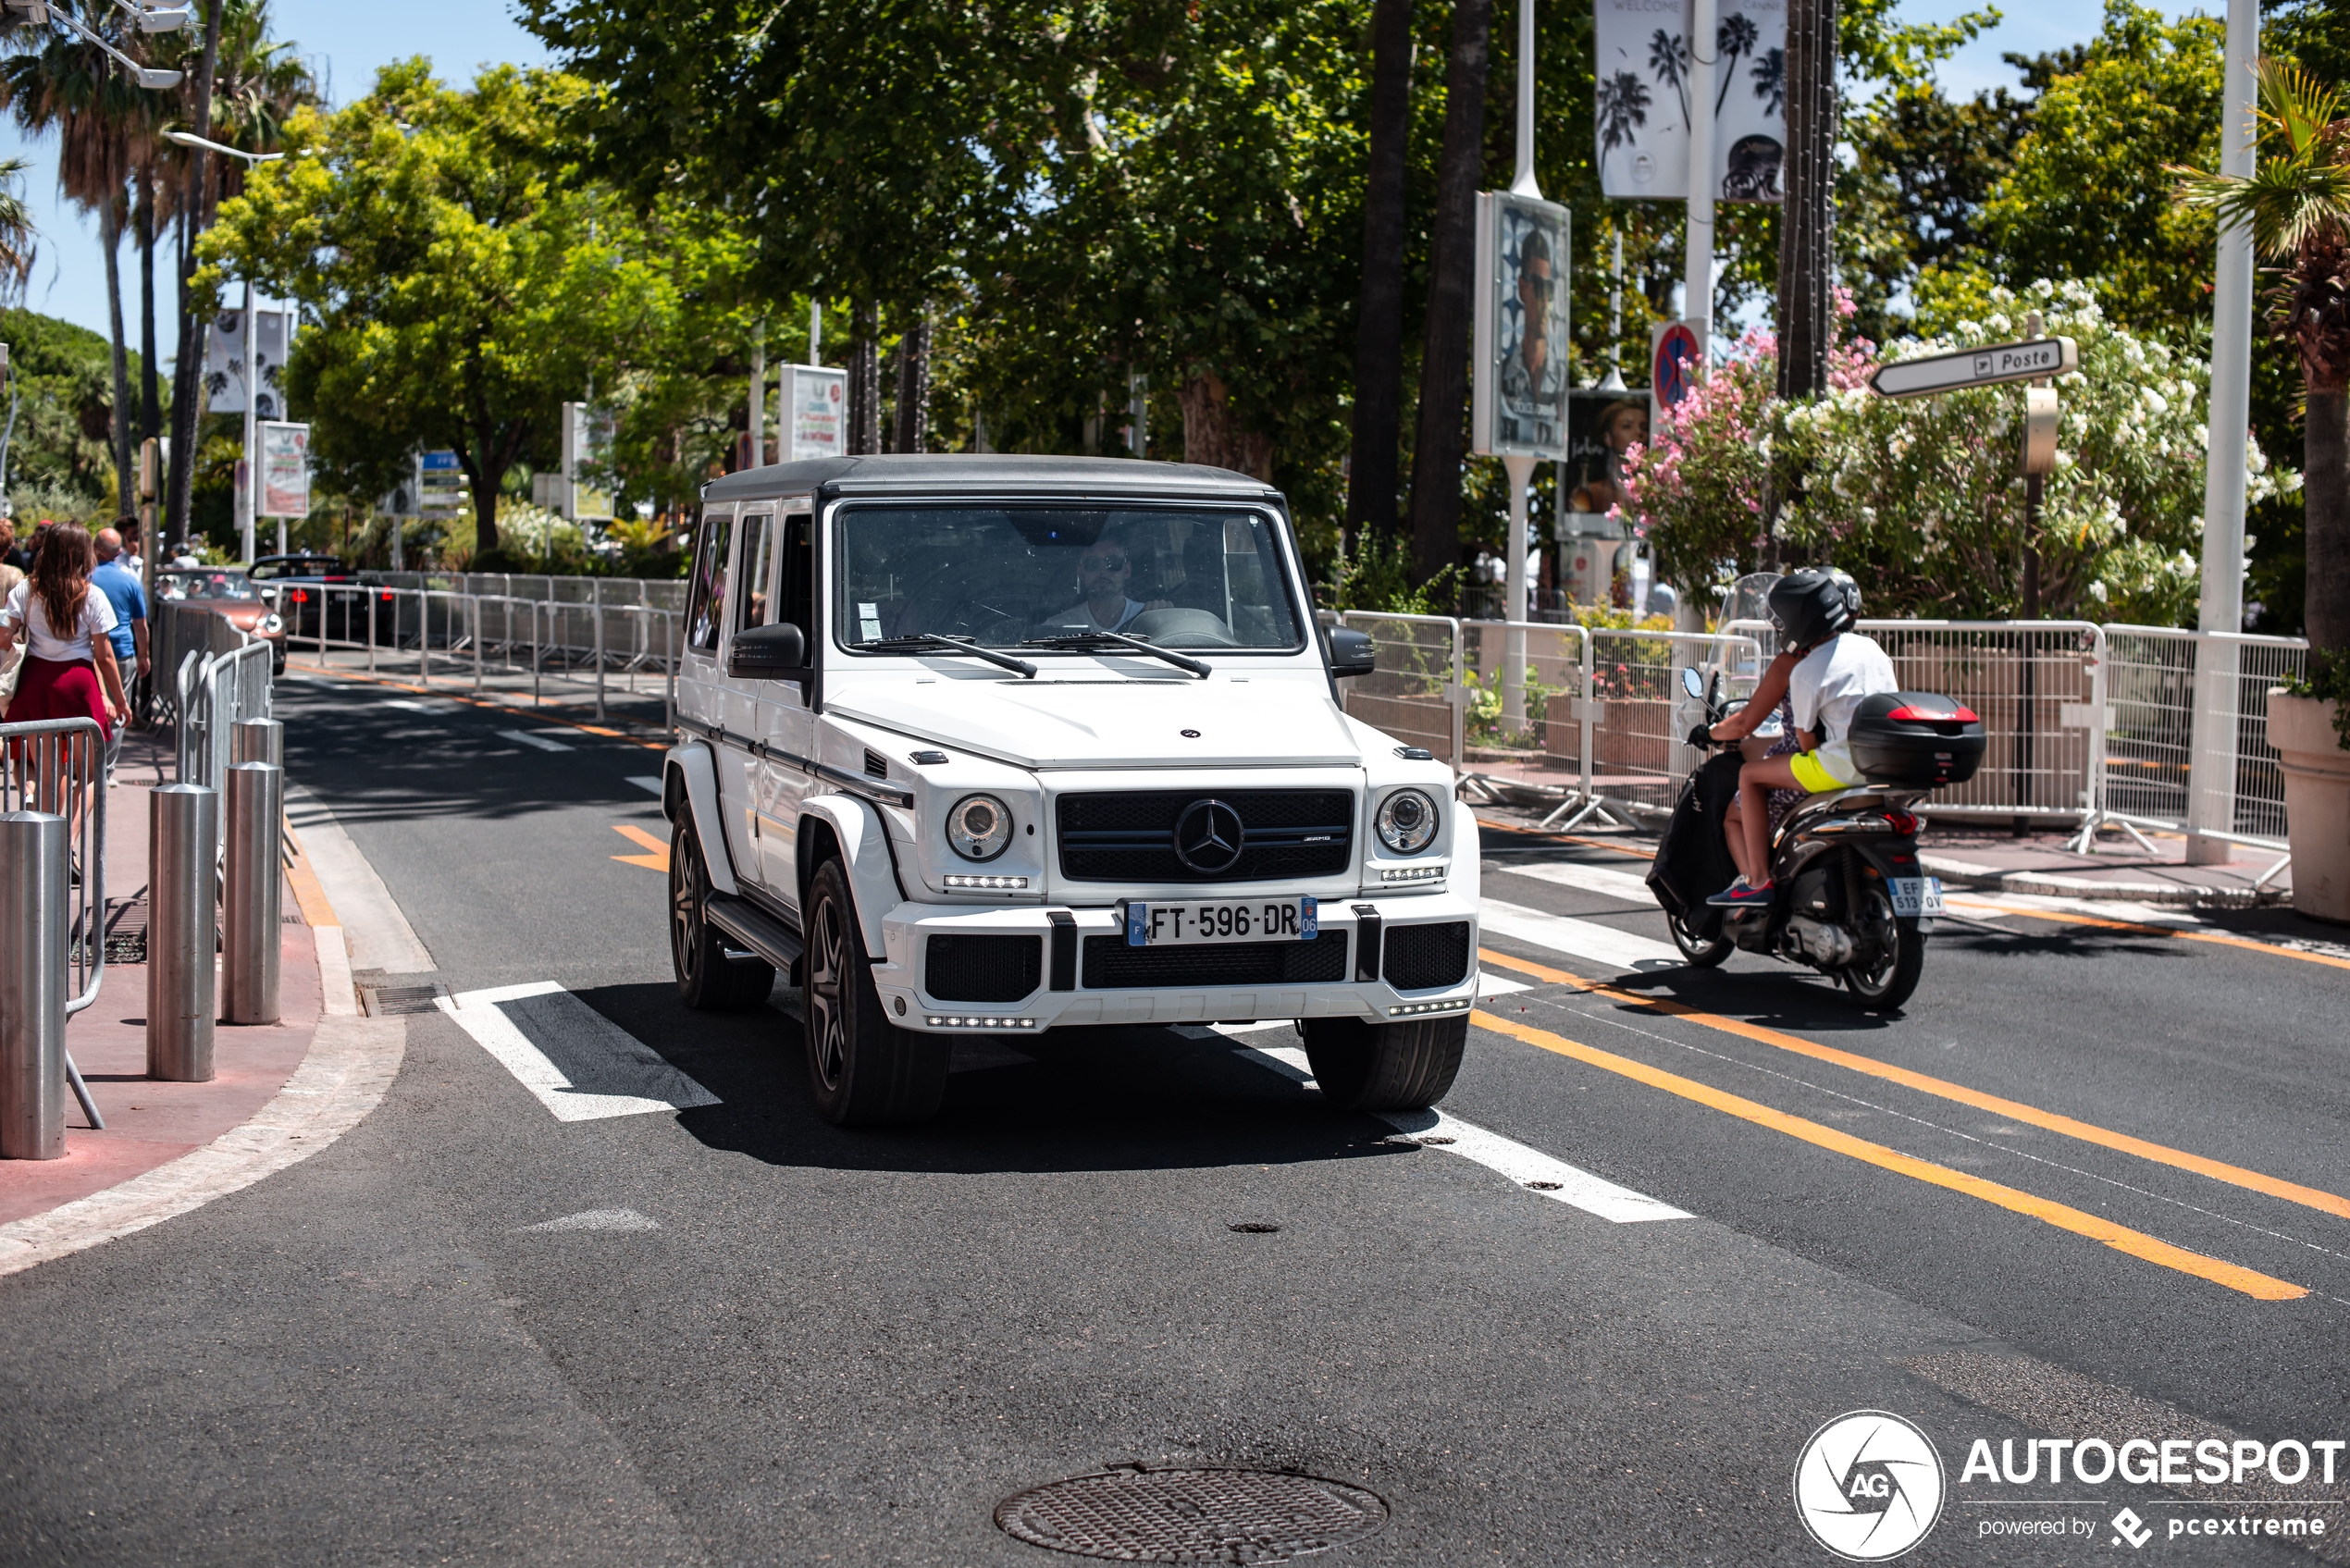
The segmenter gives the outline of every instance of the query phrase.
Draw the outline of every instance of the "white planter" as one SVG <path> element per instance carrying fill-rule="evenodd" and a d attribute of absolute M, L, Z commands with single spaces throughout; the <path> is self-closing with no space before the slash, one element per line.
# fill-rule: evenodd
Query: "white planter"
<path fill-rule="evenodd" d="M 2280 754 L 2284 778 L 2294 908 L 2316 919 L 2350 923 L 2350 750 L 2344 750 L 2334 724 L 2334 703 L 2270 691 L 2267 699 L 2268 743 Z"/>

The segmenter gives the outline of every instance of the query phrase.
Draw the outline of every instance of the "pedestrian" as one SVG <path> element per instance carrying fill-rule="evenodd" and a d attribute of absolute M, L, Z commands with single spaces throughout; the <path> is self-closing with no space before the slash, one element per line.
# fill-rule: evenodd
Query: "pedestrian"
<path fill-rule="evenodd" d="M 90 586 L 94 553 L 87 529 L 67 522 L 50 527 L 29 579 L 17 585 L 0 611 L 0 650 L 25 643 L 26 653 L 9 716 L 13 722 L 86 717 L 97 722 L 103 738 L 108 741 L 127 705 L 110 632 L 117 619 L 107 595 Z M 59 809 L 59 780 L 42 779 L 40 809 L 55 811 Z M 81 801 L 73 802 L 77 818 Z"/>
<path fill-rule="evenodd" d="M 23 566 L 17 562 L 31 559 L 17 548 L 13 522 L 0 517 L 0 603 L 5 603 L 6 597 L 27 576 Z M 0 718 L 4 718 L 14 695 L 22 658 L 21 650 L 10 647 L 0 658 Z"/>
<path fill-rule="evenodd" d="M 99 565 L 91 574 L 91 586 L 105 594 L 116 615 L 115 625 L 109 634 L 118 666 L 132 664 L 136 671 L 129 684 L 130 694 L 128 715 L 134 719 L 145 711 L 145 693 L 151 671 L 149 618 L 144 586 L 134 558 L 125 555 L 122 535 L 117 527 L 100 530 L 93 542 Z M 109 772 L 120 746 L 120 730 L 116 732 L 109 749 Z M 128 517 L 120 520 L 135 531 L 137 519 Z"/>

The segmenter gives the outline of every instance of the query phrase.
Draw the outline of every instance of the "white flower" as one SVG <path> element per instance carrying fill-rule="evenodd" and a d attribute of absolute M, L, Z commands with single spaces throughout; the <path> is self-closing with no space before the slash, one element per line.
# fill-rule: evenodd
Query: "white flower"
<path fill-rule="evenodd" d="M 2088 591 L 2091 597 L 2101 604 L 2108 602 L 2109 591 L 2105 583 L 2101 580 L 2093 580 L 2088 586 Z"/>
<path fill-rule="evenodd" d="M 2147 408 L 2155 414 L 2162 414 L 2169 412 L 2169 402 L 2155 388 L 2149 387 L 2144 389 L 2143 396 Z"/>

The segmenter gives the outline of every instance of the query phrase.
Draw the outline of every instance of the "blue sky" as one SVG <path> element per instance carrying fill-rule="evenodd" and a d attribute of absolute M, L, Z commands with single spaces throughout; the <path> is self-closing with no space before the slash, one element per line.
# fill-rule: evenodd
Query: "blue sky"
<path fill-rule="evenodd" d="M 466 77 L 482 64 L 496 61 L 541 63 L 545 51 L 514 22 L 503 0 L 406 0 L 401 5 L 355 4 L 351 0 L 274 0 L 274 31 L 295 42 L 340 102 L 363 94 L 381 65 L 414 53 L 427 54 L 444 77 Z M 104 277 L 93 224 L 59 202 L 55 190 L 55 143 L 30 143 L 10 126 L 0 126 L 0 155 L 28 155 L 34 160 L 23 186 L 42 230 L 41 253 L 27 295 L 31 306 L 104 333 L 106 324 Z M 2093 37 L 2103 11 L 2097 0 L 2004 0 L 2002 23 L 1944 66 L 1945 89 L 1960 95 L 2016 81 L 2015 73 L 1999 59 L 2003 50 L 2033 55 Z M 1911 20 L 1946 20 L 1978 6 L 1967 0 L 1907 0 L 1902 15 Z M 135 311 L 135 259 L 127 246 L 124 254 L 126 312 Z M 160 338 L 174 341 L 166 290 Z M 2158 2 L 2174 15 L 2199 7 Z"/>

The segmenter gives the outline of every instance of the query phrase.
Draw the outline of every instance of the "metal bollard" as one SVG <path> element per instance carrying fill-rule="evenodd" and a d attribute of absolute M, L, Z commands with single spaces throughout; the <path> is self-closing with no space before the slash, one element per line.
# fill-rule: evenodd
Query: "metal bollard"
<path fill-rule="evenodd" d="M 218 932 L 216 916 L 216 876 L 219 827 L 219 793 L 213 788 L 183 784 L 158 787 L 151 792 L 146 1045 L 148 1077 L 161 1081 L 209 1081 L 215 1077 L 216 969 Z"/>
<path fill-rule="evenodd" d="M 232 726 L 231 759 L 233 762 L 264 762 L 282 768 L 284 726 L 282 722 L 268 718 L 241 719 Z"/>
<path fill-rule="evenodd" d="M 64 1156 L 65 1025 L 69 982 L 67 957 L 69 823 L 62 816 L 19 810 L 0 815 L 0 932 L 7 935 L 0 945 L 0 1158 L 53 1159 Z"/>
<path fill-rule="evenodd" d="M 279 847 L 283 806 L 283 772 L 268 763 L 244 762 L 228 767 L 223 798 L 227 839 L 225 930 L 222 972 L 222 1021 L 233 1024 L 269 1024 L 279 1018 L 281 874 Z"/>

